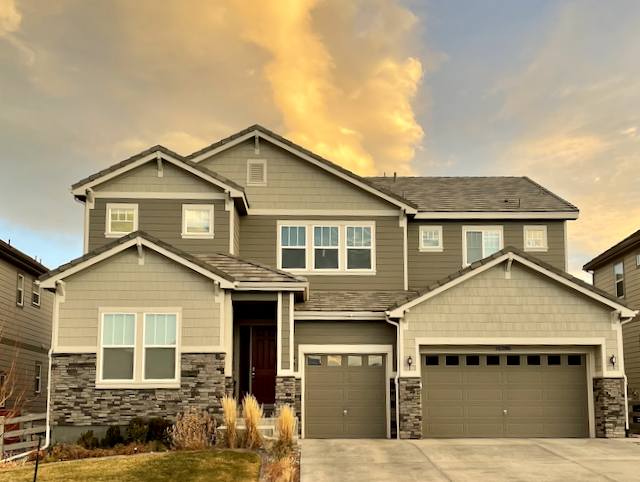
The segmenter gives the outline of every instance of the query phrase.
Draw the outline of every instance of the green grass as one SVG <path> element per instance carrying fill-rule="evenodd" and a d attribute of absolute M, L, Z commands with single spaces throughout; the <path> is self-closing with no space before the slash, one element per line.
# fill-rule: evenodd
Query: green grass
<path fill-rule="evenodd" d="M 258 480 L 260 471 L 261 461 L 258 455 L 251 453 L 224 451 L 206 451 L 202 452 L 174 452 L 162 454 L 149 454 L 101 459 L 86 459 L 81 461 L 52 463 L 39 465 L 37 482 L 51 482 L 117 481 L 128 482 L 139 481 L 230 482 L 253 482 Z M 32 482 L 34 467 L 0 471 L 0 482 Z"/>

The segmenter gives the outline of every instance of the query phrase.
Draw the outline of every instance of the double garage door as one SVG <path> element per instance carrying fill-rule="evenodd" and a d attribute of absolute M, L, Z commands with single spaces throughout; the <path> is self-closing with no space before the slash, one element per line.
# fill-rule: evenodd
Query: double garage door
<path fill-rule="evenodd" d="M 423 437 L 588 437 L 588 409 L 585 359 L 584 355 L 550 354 L 473 354 L 435 354 L 422 356 L 422 369 Z"/>
<path fill-rule="evenodd" d="M 387 436 L 386 389 L 386 355 L 378 354 L 337 354 L 333 355 L 307 355 L 305 370 L 305 396 L 304 401 L 305 437 L 312 438 L 383 438 Z"/>

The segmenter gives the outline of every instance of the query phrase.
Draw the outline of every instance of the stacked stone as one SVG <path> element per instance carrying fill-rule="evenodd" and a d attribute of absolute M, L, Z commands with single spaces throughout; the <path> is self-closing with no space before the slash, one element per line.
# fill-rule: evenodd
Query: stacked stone
<path fill-rule="evenodd" d="M 606 378 L 602 379 L 594 379 L 595 416 L 596 420 L 596 436 L 607 438 L 620 438 L 626 436 L 625 427 L 626 426 L 625 419 L 626 414 L 624 393 L 625 388 L 624 379 L 618 378 Z"/>
<path fill-rule="evenodd" d="M 302 383 L 301 379 L 297 378 L 295 380 L 295 401 L 294 403 L 295 411 L 299 419 L 301 419 L 302 391 Z M 298 426 L 298 432 L 301 436 L 301 422 Z"/>
<path fill-rule="evenodd" d="M 420 439 L 422 436 L 422 415 L 421 392 L 421 378 L 399 378 L 399 401 L 400 439 Z"/>
<path fill-rule="evenodd" d="M 275 398 L 276 414 L 279 414 L 280 407 L 287 405 L 294 409 L 296 416 L 299 416 L 299 411 L 298 413 L 295 406 L 296 398 L 296 381 L 294 377 L 276 377 Z"/>

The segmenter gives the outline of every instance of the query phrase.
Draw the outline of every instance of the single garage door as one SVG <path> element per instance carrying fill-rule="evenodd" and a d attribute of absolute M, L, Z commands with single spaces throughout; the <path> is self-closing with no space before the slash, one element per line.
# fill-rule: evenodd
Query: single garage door
<path fill-rule="evenodd" d="M 422 368 L 423 436 L 428 437 L 588 437 L 588 409 L 585 359 L 584 355 L 517 355 L 513 354 L 489 355 L 441 355 L 422 355 Z"/>
<path fill-rule="evenodd" d="M 334 355 L 307 355 L 306 360 L 305 387 L 305 437 L 312 438 L 385 438 L 387 433 L 386 406 L 386 388 L 385 355 L 375 354 L 338 354 Z"/>

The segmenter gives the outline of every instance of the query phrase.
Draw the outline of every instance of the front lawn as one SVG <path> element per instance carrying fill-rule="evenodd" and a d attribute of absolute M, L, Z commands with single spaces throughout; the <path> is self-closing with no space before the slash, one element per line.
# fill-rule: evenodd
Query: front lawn
<path fill-rule="evenodd" d="M 257 454 L 227 451 L 205 451 L 201 452 L 175 452 L 160 454 L 141 454 L 133 456 L 116 457 L 101 459 L 87 459 L 78 461 L 43 464 L 39 466 L 37 482 L 58 482 L 111 481 L 132 482 L 144 481 L 225 482 L 229 481 L 248 482 L 256 482 L 259 477 L 261 461 Z M 34 467 L 24 468 L 4 471 L 0 471 L 0 482 L 32 482 Z"/>

